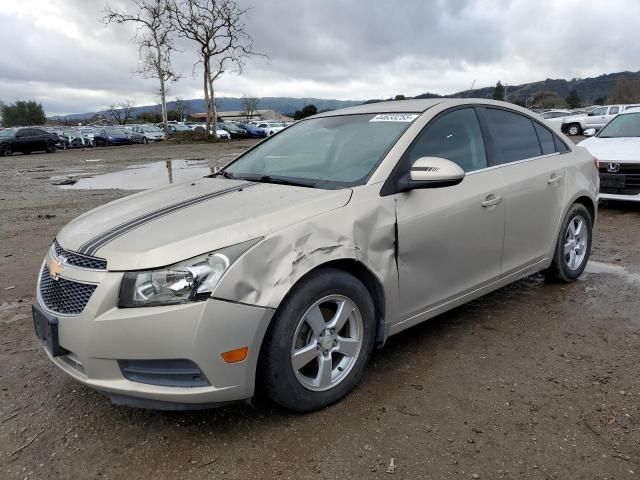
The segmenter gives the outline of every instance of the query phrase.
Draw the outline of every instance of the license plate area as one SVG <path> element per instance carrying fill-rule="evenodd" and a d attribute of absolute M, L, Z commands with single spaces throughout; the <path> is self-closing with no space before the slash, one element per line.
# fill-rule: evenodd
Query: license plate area
<path fill-rule="evenodd" d="M 38 305 L 32 305 L 32 311 L 35 331 L 36 335 L 50 354 L 53 356 L 60 356 L 68 354 L 70 352 L 59 345 L 58 330 L 59 322 L 58 318 L 51 315 L 43 311 Z"/>
<path fill-rule="evenodd" d="M 600 174 L 600 183 L 601 187 L 610 188 L 625 188 L 625 175 L 621 174 Z"/>

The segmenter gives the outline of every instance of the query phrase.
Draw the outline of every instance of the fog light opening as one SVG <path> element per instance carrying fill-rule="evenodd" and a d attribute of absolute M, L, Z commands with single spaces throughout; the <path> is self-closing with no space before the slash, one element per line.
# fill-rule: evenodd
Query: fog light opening
<path fill-rule="evenodd" d="M 248 352 L 248 348 L 247 346 L 221 353 L 221 355 L 225 363 L 237 363 L 245 360 L 247 356 Z"/>

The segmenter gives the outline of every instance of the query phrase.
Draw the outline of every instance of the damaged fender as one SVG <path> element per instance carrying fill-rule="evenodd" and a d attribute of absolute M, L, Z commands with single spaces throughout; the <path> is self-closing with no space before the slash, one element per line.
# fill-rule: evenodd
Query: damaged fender
<path fill-rule="evenodd" d="M 386 338 L 388 323 L 397 310 L 398 288 L 398 273 L 396 259 L 396 222 L 395 203 L 393 197 L 380 197 L 380 184 L 373 184 L 354 188 L 351 200 L 344 206 L 306 219 L 267 236 L 232 265 L 214 292 L 213 297 L 276 309 L 293 286 L 303 277 L 316 268 L 334 261 L 351 260 L 361 263 L 375 278 L 384 293 L 383 297 L 385 332 L 382 338 Z"/>

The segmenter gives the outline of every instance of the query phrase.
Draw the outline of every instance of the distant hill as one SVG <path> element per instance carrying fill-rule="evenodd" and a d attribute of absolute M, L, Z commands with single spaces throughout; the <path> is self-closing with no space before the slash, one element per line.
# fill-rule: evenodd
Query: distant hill
<path fill-rule="evenodd" d="M 575 78 L 570 80 L 560 79 L 550 79 L 518 85 L 507 85 L 508 101 L 524 103 L 528 97 L 532 97 L 539 91 L 552 91 L 558 93 L 561 98 L 565 98 L 574 88 L 584 104 L 592 104 L 597 98 L 606 98 L 613 90 L 617 81 L 622 77 L 640 81 L 640 72 L 625 71 L 616 73 L 605 74 L 594 78 Z M 492 86 L 458 92 L 450 95 L 444 95 L 443 97 L 491 98 L 493 94 L 495 85 Z M 429 93 L 425 93 L 414 98 L 437 98 L 441 95 Z"/>
<path fill-rule="evenodd" d="M 309 98 L 275 97 L 262 97 L 257 109 L 267 109 L 276 111 L 285 114 L 294 112 L 301 109 L 306 105 L 313 104 L 317 107 L 318 111 L 334 110 L 359 104 L 363 102 L 361 101 Z M 243 110 L 242 99 L 234 97 L 222 97 L 218 99 L 219 104 L 218 108 L 219 112 Z M 66 119 L 72 121 L 78 121 L 93 117 L 97 114 L 105 114 L 106 110 L 97 112 L 90 112 L 50 117 L 50 120 Z M 189 104 L 189 109 L 191 113 L 204 112 L 206 108 L 204 99 L 183 100 Z M 159 111 L 160 106 L 158 104 L 135 107 L 134 111 L 136 115 L 143 112 L 154 111 Z M 174 109 L 174 102 L 168 102 L 168 110 Z"/>

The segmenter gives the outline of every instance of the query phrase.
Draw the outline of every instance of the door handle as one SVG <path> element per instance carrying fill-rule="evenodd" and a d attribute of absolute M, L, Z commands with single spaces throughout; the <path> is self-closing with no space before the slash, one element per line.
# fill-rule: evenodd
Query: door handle
<path fill-rule="evenodd" d="M 482 207 L 486 208 L 493 207 L 497 205 L 502 201 L 503 197 L 501 196 L 496 196 L 495 194 L 491 194 L 486 197 L 485 201 L 482 202 Z"/>
<path fill-rule="evenodd" d="M 551 175 L 548 180 L 548 184 L 556 186 L 562 178 L 562 176 L 558 175 L 554 173 L 554 174 Z"/>

